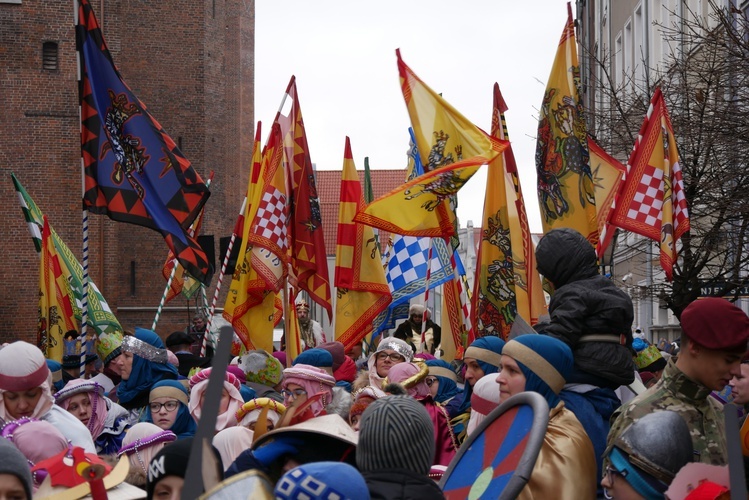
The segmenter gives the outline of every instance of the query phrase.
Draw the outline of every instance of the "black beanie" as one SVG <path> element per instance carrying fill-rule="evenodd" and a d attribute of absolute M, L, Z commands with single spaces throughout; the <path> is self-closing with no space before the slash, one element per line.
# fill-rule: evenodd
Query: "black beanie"
<path fill-rule="evenodd" d="M 193 441 L 193 438 L 187 438 L 170 443 L 159 451 L 153 458 L 149 464 L 147 478 L 147 499 L 152 499 L 155 486 L 162 478 L 169 476 L 175 476 L 180 478 L 184 478 L 186 474 Z M 223 468 L 219 453 L 214 446 L 211 447 L 217 459 L 220 472 L 220 477 L 223 477 Z"/>

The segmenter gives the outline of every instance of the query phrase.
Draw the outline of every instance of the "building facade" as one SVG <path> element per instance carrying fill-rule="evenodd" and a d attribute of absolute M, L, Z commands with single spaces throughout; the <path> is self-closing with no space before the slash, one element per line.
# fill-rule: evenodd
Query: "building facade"
<path fill-rule="evenodd" d="M 202 234 L 214 237 L 205 241 L 220 267 L 219 240 L 231 234 L 247 185 L 254 131 L 254 0 L 161 1 L 157 2 L 91 0 L 112 56 L 125 81 L 169 134 L 204 179 L 214 170 L 215 176 L 206 208 Z M 0 341 L 36 338 L 39 260 L 18 204 L 9 173 L 14 173 L 79 260 L 82 254 L 80 141 L 73 4 L 66 0 L 0 0 L 0 105 L 3 111 L 0 127 L 0 191 L 7 204 L 0 216 L 6 250 L 0 265 L 0 276 L 5 284 L 0 294 Z M 113 222 L 104 216 L 91 215 L 89 231 L 90 275 L 125 328 L 150 327 L 166 283 L 160 272 L 169 251 L 160 233 L 137 226 Z M 177 329 L 184 329 L 191 319 L 187 301 L 177 297 L 165 308 L 156 331 L 164 336 Z M 210 301 L 216 282 L 216 276 L 207 294 Z"/>

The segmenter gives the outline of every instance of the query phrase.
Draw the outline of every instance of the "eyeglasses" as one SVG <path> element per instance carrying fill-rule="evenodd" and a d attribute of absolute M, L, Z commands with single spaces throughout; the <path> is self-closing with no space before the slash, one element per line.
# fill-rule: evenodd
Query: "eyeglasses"
<path fill-rule="evenodd" d="M 172 412 L 176 410 L 179 406 L 179 401 L 175 400 L 171 400 L 164 403 L 160 403 L 156 402 L 148 404 L 152 413 L 159 413 L 164 406 L 167 412 Z"/>
<path fill-rule="evenodd" d="M 622 473 L 613 467 L 609 465 L 606 469 L 607 482 L 612 486 L 614 485 L 615 476 L 618 475 L 624 477 Z M 611 496 L 607 488 L 604 488 L 604 497 L 608 500 L 613 500 L 615 496 Z"/>
<path fill-rule="evenodd" d="M 281 392 L 284 397 L 288 399 L 296 399 L 296 398 L 307 394 L 307 391 L 303 389 L 287 390 L 285 389 L 281 391 Z"/>
<path fill-rule="evenodd" d="M 430 387 L 436 382 L 438 383 L 439 382 L 437 378 L 435 377 L 427 377 L 425 380 L 426 384 Z"/>
<path fill-rule="evenodd" d="M 386 359 L 387 358 L 394 362 L 401 362 L 405 361 L 405 358 L 401 355 L 397 353 L 391 353 L 389 354 L 385 352 L 381 352 L 376 354 L 376 360 L 381 361 Z"/>

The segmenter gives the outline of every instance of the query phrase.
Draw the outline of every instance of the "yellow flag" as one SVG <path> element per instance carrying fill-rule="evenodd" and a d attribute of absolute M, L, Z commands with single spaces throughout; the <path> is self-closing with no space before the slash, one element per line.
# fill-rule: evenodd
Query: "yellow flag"
<path fill-rule="evenodd" d="M 595 185 L 595 191 L 597 214 L 597 221 L 599 233 L 599 243 L 597 249 L 598 257 L 602 257 L 613 237 L 616 229 L 609 224 L 614 202 L 619 193 L 626 170 L 625 166 L 605 152 L 595 141 L 589 138 L 588 143 L 590 154 L 590 163 L 592 175 Z"/>
<path fill-rule="evenodd" d="M 492 335 L 507 339 L 516 316 L 520 314 L 530 326 L 537 323 L 539 316 L 545 312 L 545 301 L 539 276 L 535 269 L 535 249 L 532 241 L 513 152 L 511 146 L 490 164 L 488 173 L 478 257 L 476 289 L 473 299 L 476 318 L 475 337 Z M 496 82 L 494 88 L 492 122 L 492 136 L 509 141 L 504 114 L 507 108 Z"/>
<path fill-rule="evenodd" d="M 346 137 L 340 197 L 336 253 L 335 284 L 337 288 L 335 326 L 335 337 L 337 341 L 342 342 L 347 349 L 358 344 L 372 330 L 375 317 L 386 308 L 391 301 L 391 296 L 383 268 L 378 243 L 371 227 L 352 222 L 358 210 L 364 207 L 363 193 L 352 155 L 349 138 Z"/>
<path fill-rule="evenodd" d="M 590 167 L 586 128 L 581 97 L 579 93 L 580 75 L 571 6 L 568 2 L 568 18 L 557 51 L 540 110 L 536 155 L 537 188 L 544 233 L 556 228 L 566 227 L 578 230 L 595 248 L 599 239 L 597 222 L 595 190 Z"/>
<path fill-rule="evenodd" d="M 287 307 L 288 321 L 286 322 L 285 339 L 287 358 L 287 367 L 292 366 L 292 361 L 302 352 L 301 329 L 300 329 L 294 293 L 288 293 L 288 300 Z"/>
<path fill-rule="evenodd" d="M 425 174 L 409 182 L 375 201 L 358 213 L 354 220 L 375 227 L 399 234 L 412 236 L 451 237 L 456 233 L 455 196 L 481 165 L 488 163 L 507 147 L 507 143 L 491 137 L 468 120 L 440 96 L 420 80 L 402 60 L 399 51 L 396 51 L 403 95 L 408 109 Z"/>
<path fill-rule="evenodd" d="M 39 318 L 37 344 L 44 353 L 46 358 L 62 362 L 64 351 L 63 335 L 70 330 L 78 332 L 79 326 L 75 319 L 71 300 L 72 294 L 58 255 L 53 242 L 49 225 L 45 215 L 43 221 L 41 262 L 39 278 Z"/>

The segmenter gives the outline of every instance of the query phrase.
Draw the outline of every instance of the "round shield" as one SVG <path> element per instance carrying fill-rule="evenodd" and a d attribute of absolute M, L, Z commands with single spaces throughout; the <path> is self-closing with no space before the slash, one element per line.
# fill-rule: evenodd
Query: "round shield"
<path fill-rule="evenodd" d="M 272 484 L 265 474 L 257 470 L 253 469 L 233 476 L 223 481 L 210 490 L 199 497 L 200 500 L 232 500 L 237 499 L 260 500 L 270 500 L 274 498 Z"/>
<path fill-rule="evenodd" d="M 517 497 L 529 479 L 542 445 L 549 418 L 549 408 L 545 399 L 539 394 L 532 392 L 523 392 L 508 399 L 491 412 L 487 417 L 467 439 L 451 462 L 441 481 L 440 485 L 447 499 L 511 499 Z"/>

